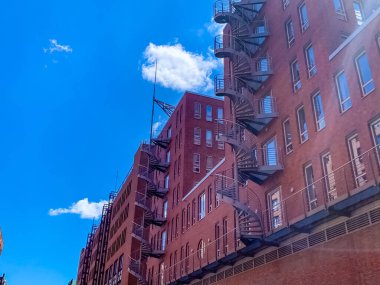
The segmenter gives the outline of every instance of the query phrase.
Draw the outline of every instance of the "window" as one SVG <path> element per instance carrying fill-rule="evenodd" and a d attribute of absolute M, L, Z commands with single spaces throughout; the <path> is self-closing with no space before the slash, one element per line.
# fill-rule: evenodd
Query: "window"
<path fill-rule="evenodd" d="M 355 15 L 357 22 L 358 25 L 362 25 L 365 18 L 364 15 L 362 7 L 362 3 L 359 1 L 353 1 L 353 4 Z"/>
<path fill-rule="evenodd" d="M 341 113 L 342 112 L 344 112 L 352 107 L 352 102 L 350 97 L 349 90 L 346 77 L 343 71 L 336 76 L 336 82 L 338 93 L 340 104 Z"/>
<path fill-rule="evenodd" d="M 200 173 L 200 154 L 194 153 L 193 156 L 193 172 L 198 173 Z"/>
<path fill-rule="evenodd" d="M 327 154 L 322 155 L 322 164 L 323 172 L 325 183 L 327 194 L 328 201 L 332 201 L 336 199 L 337 197 L 337 193 L 336 182 L 333 170 L 331 155 L 330 153 L 325 153 Z"/>
<path fill-rule="evenodd" d="M 379 164 L 380 166 L 380 119 L 371 124 L 371 129 L 374 142 L 375 146 L 377 146 L 376 150 L 377 154 L 377 156 Z"/>
<path fill-rule="evenodd" d="M 177 185 L 176 200 L 176 205 L 180 204 L 179 203 L 179 201 L 181 193 L 180 190 L 181 192 L 180 184 Z"/>
<path fill-rule="evenodd" d="M 217 148 L 220 150 L 224 150 L 224 142 L 220 140 L 218 140 L 217 143 Z M 221 137 L 223 137 L 223 132 L 219 132 L 218 135 L 219 139 Z"/>
<path fill-rule="evenodd" d="M 200 259 L 204 259 L 205 257 L 206 247 L 206 243 L 202 240 L 201 239 L 198 245 L 198 258 Z"/>
<path fill-rule="evenodd" d="M 208 172 L 212 170 L 213 168 L 213 157 L 211 156 L 207 156 L 206 165 L 206 172 Z"/>
<path fill-rule="evenodd" d="M 196 145 L 200 145 L 201 143 L 201 128 L 197 127 L 195 127 L 194 130 L 194 144 Z"/>
<path fill-rule="evenodd" d="M 309 22 L 307 10 L 305 2 L 299 6 L 299 14 L 301 27 L 301 31 L 304 32 L 309 26 Z"/>
<path fill-rule="evenodd" d="M 307 196 L 308 206 L 309 211 L 314 209 L 318 206 L 317 202 L 317 198 L 315 190 L 314 179 L 313 169 L 311 163 L 304 168 L 305 179 L 306 185 L 306 192 Z"/>
<path fill-rule="evenodd" d="M 179 226 L 179 216 L 177 213 L 176 217 L 175 226 L 175 238 L 178 238 L 179 234 L 179 230 L 178 232 Z"/>
<path fill-rule="evenodd" d="M 206 195 L 204 191 L 198 198 L 198 216 L 199 220 L 201 220 L 205 217 L 206 211 Z"/>
<path fill-rule="evenodd" d="M 320 93 L 317 93 L 317 94 L 313 96 L 313 103 L 315 118 L 317 130 L 318 131 L 326 127 L 325 117 L 322 103 L 322 99 Z"/>
<path fill-rule="evenodd" d="M 164 201 L 163 206 L 163 216 L 166 220 L 168 212 L 168 201 L 166 201 L 168 200 Z"/>
<path fill-rule="evenodd" d="M 292 19 L 289 19 L 286 23 L 285 25 L 287 38 L 288 44 L 289 48 L 290 47 L 294 44 L 295 40 L 294 26 L 293 23 Z"/>
<path fill-rule="evenodd" d="M 184 209 L 182 209 L 182 216 L 181 223 L 182 221 L 181 225 L 182 233 L 186 232 L 185 231 L 186 225 L 186 210 Z"/>
<path fill-rule="evenodd" d="M 290 122 L 288 118 L 285 122 L 284 120 L 283 127 L 284 137 L 286 153 L 287 154 L 291 153 L 293 150 L 292 138 L 290 126 Z"/>
<path fill-rule="evenodd" d="M 191 223 L 191 216 L 190 212 L 191 212 L 190 208 L 190 204 L 188 204 L 187 207 L 187 228 L 189 228 Z"/>
<path fill-rule="evenodd" d="M 351 160 L 352 160 L 352 164 L 353 172 L 357 188 L 363 185 L 367 182 L 367 176 L 362 154 L 361 150 L 361 146 L 358 135 L 356 134 L 349 138 L 348 141 L 349 148 Z"/>
<path fill-rule="evenodd" d="M 224 112 L 223 108 L 217 108 L 217 118 L 218 120 L 222 120 L 224 117 Z"/>
<path fill-rule="evenodd" d="M 223 221 L 223 251 L 225 255 L 228 251 L 228 239 L 227 235 L 228 227 L 228 223 L 227 218 L 224 218 Z"/>
<path fill-rule="evenodd" d="M 265 160 L 265 164 L 268 166 L 277 166 L 278 164 L 277 145 L 276 138 L 271 138 L 264 146 Z"/>
<path fill-rule="evenodd" d="M 345 10 L 343 5 L 342 0 L 333 0 L 334 7 L 335 11 L 339 16 L 343 16 L 344 20 L 346 18 L 345 15 Z"/>
<path fill-rule="evenodd" d="M 281 186 L 270 193 L 268 195 L 268 200 L 270 212 L 270 216 L 271 224 L 272 229 L 276 229 L 282 226 L 283 222 L 283 218 L 281 200 Z"/>
<path fill-rule="evenodd" d="M 213 143 L 212 136 L 213 138 L 212 131 L 210 130 L 206 130 L 206 146 L 208 147 L 212 147 Z"/>
<path fill-rule="evenodd" d="M 260 113 L 263 114 L 273 114 L 274 112 L 274 103 L 273 105 L 274 100 L 271 94 L 266 94 L 261 101 L 260 108 Z M 244 129 L 243 130 L 244 132 Z"/>
<path fill-rule="evenodd" d="M 309 78 L 313 77 L 317 72 L 317 68 L 316 65 L 314 52 L 313 47 L 312 45 L 309 45 L 305 50 L 306 59 L 307 63 L 308 74 Z"/>
<path fill-rule="evenodd" d="M 300 75 L 300 71 L 299 64 L 297 60 L 296 60 L 291 63 L 292 83 L 293 81 L 293 91 L 295 92 L 301 88 L 302 84 L 301 85 Z"/>
<path fill-rule="evenodd" d="M 170 163 L 170 151 L 171 150 L 167 151 L 166 156 L 166 163 Z"/>
<path fill-rule="evenodd" d="M 206 121 L 212 122 L 213 118 L 212 117 L 212 106 L 208 105 L 206 105 Z"/>
<path fill-rule="evenodd" d="M 169 175 L 166 175 L 165 178 L 165 186 L 164 184 L 165 188 L 165 189 L 169 189 Z"/>
<path fill-rule="evenodd" d="M 193 199 L 192 204 L 192 224 L 194 224 L 196 220 L 195 214 L 196 212 L 196 203 L 195 199 Z"/>
<path fill-rule="evenodd" d="M 197 102 L 195 102 L 194 105 L 194 118 L 199 119 L 201 119 L 201 107 L 202 107 L 201 103 Z"/>
<path fill-rule="evenodd" d="M 356 62 L 357 72 L 358 72 L 361 84 L 362 92 L 364 96 L 368 94 L 374 90 L 375 89 L 375 85 L 374 81 L 372 77 L 371 71 L 366 53 L 362 53 L 359 57 L 356 58 Z"/>
<path fill-rule="evenodd" d="M 165 271 L 165 267 L 164 262 L 161 262 L 159 268 L 159 285 L 165 285 L 164 279 Z"/>
<path fill-rule="evenodd" d="M 284 9 L 289 6 L 290 2 L 290 0 L 282 0 L 283 4 L 283 9 Z"/>
<path fill-rule="evenodd" d="M 124 255 L 121 255 L 119 258 L 118 273 L 118 275 L 117 284 L 121 284 L 122 273 L 123 265 Z"/>
<path fill-rule="evenodd" d="M 261 72 L 268 72 L 270 69 L 269 63 L 269 59 L 267 58 L 260 58 L 257 63 L 257 70 Z"/>
<path fill-rule="evenodd" d="M 208 212 L 209 214 L 212 210 L 213 200 L 213 192 L 212 187 L 210 184 L 208 187 Z"/>
<path fill-rule="evenodd" d="M 161 250 L 164 251 L 166 247 L 167 233 L 166 231 L 163 231 L 161 235 Z"/>
<path fill-rule="evenodd" d="M 171 138 L 172 136 L 172 127 L 170 126 L 167 131 L 167 138 Z"/>
<path fill-rule="evenodd" d="M 301 143 L 302 143 L 306 142 L 309 138 L 308 135 L 308 131 L 305 114 L 304 107 L 302 106 L 297 110 L 298 122 L 300 138 Z"/>

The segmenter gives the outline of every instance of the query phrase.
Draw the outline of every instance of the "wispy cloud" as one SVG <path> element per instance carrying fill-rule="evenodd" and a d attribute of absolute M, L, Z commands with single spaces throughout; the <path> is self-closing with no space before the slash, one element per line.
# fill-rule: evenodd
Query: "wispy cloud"
<path fill-rule="evenodd" d="M 157 121 L 154 123 L 152 129 L 154 137 L 155 136 L 159 134 L 162 130 L 162 127 L 166 124 L 166 120 L 161 117 L 163 116 L 159 116 Z"/>
<path fill-rule="evenodd" d="M 80 215 L 80 218 L 85 219 L 99 219 L 102 214 L 102 210 L 103 206 L 108 202 L 106 201 L 101 201 L 97 203 L 95 202 L 89 202 L 88 198 L 86 198 L 72 204 L 69 208 L 65 208 L 51 209 L 49 211 L 49 215 L 52 216 L 57 216 L 65 214 L 75 214 Z"/>
<path fill-rule="evenodd" d="M 219 24 L 214 21 L 213 18 L 212 18 L 210 22 L 204 25 L 209 33 L 213 36 L 215 36 L 223 34 L 223 31 L 226 25 L 224 24 Z"/>
<path fill-rule="evenodd" d="M 210 53 L 205 56 L 188 51 L 179 43 L 164 45 L 156 45 L 150 42 L 144 53 L 145 62 L 142 66 L 142 74 L 144 79 L 153 82 L 155 78 L 155 62 L 157 59 L 158 63 L 157 82 L 167 88 L 179 91 L 191 90 L 196 91 L 208 91 L 213 88 L 213 83 L 211 79 L 211 76 L 214 70 L 220 67 L 220 62 L 214 58 Z"/>
<path fill-rule="evenodd" d="M 48 48 L 44 48 L 44 53 L 49 53 L 51 54 L 57 52 L 72 53 L 73 51 L 73 50 L 69 45 L 65 45 L 59 44 L 57 40 L 55 39 L 50 39 L 49 42 L 50 42 L 50 46 Z"/>

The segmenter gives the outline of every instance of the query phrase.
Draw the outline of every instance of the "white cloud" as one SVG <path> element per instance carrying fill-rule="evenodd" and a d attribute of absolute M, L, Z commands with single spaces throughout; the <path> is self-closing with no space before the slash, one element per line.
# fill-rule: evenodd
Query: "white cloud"
<path fill-rule="evenodd" d="M 101 201 L 97 203 L 95 202 L 89 202 L 88 198 L 86 198 L 72 204 L 69 208 L 65 208 L 51 209 L 49 211 L 49 215 L 52 216 L 56 216 L 66 214 L 78 214 L 83 219 L 99 219 L 102 213 L 102 210 L 103 206 L 108 202 L 106 201 Z"/>
<path fill-rule="evenodd" d="M 157 82 L 163 86 L 174 90 L 181 91 L 191 90 L 194 91 L 208 91 L 213 88 L 213 82 L 211 78 L 212 72 L 216 69 L 220 67 L 220 62 L 217 60 L 209 53 L 206 57 L 200 54 L 193 53 L 185 50 L 183 46 L 179 43 L 171 45 L 156 45 L 150 42 L 144 53 L 145 62 L 142 66 L 142 74 L 144 79 L 153 82 L 155 78 L 155 63 L 157 58 L 158 63 Z"/>
<path fill-rule="evenodd" d="M 73 51 L 73 49 L 68 45 L 62 45 L 57 43 L 59 42 L 55 39 L 50 39 L 49 42 L 50 42 L 50 46 L 47 48 L 45 48 L 43 49 L 45 53 L 49 53 L 51 54 L 55 52 L 59 52 L 72 53 Z"/>
<path fill-rule="evenodd" d="M 211 21 L 205 25 L 208 32 L 213 36 L 217 36 L 223 34 L 223 31 L 226 25 L 227 24 L 220 24 L 216 23 L 212 18 Z"/>
<path fill-rule="evenodd" d="M 159 134 L 162 130 L 162 129 L 165 125 L 167 121 L 168 120 L 163 119 L 162 116 L 159 115 L 158 120 L 154 123 L 152 128 L 153 134 L 154 136 L 159 135 Z"/>

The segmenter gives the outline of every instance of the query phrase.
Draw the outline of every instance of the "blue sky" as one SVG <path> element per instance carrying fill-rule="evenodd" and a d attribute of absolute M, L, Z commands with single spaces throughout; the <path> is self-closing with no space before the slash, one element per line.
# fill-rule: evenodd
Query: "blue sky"
<path fill-rule="evenodd" d="M 110 1 L 86 0 L 24 1 L 14 0 L 1 2 L 0 17 L 1 35 L 0 76 L 0 222 L 5 242 L 4 252 L 0 259 L 0 273 L 5 272 L 10 285 L 38 284 L 43 285 L 65 284 L 76 275 L 79 254 L 92 223 L 91 217 L 97 216 L 101 203 L 115 187 L 117 171 L 119 175 L 118 184 L 130 168 L 134 153 L 139 143 L 149 137 L 150 106 L 152 90 L 153 62 L 156 57 L 159 61 L 158 97 L 175 105 L 185 89 L 212 94 L 211 75 L 221 65 L 210 53 L 216 28 L 211 23 L 213 1 L 198 0 L 190 1 L 175 0 L 159 1 L 155 0 L 135 1 L 116 0 Z M 155 120 L 158 129 L 164 118 L 157 116 Z"/>

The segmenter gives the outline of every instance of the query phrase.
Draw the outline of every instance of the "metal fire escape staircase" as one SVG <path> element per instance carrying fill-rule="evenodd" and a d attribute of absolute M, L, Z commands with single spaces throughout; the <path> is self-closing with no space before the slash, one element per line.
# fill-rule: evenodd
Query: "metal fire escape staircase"
<path fill-rule="evenodd" d="M 143 209 L 144 213 L 144 227 L 147 227 L 151 225 L 160 226 L 160 227 L 164 225 L 166 223 L 167 219 L 160 215 L 155 211 L 151 211 L 151 199 L 144 194 L 139 192 L 136 193 L 136 198 L 135 205 Z"/>
<path fill-rule="evenodd" d="M 255 55 L 269 35 L 267 21 L 265 20 L 255 20 L 265 1 L 248 1 L 244 2 L 224 1 L 217 1 L 215 5 L 215 22 L 222 22 L 221 19 L 225 19 L 229 24 L 230 30 L 228 34 L 219 35 L 215 38 L 214 45 L 215 56 L 219 58 L 229 58 L 232 64 L 232 68 L 229 75 L 217 75 L 215 78 L 215 92 L 216 96 L 226 96 L 230 98 L 233 103 L 236 115 L 237 122 L 256 135 L 261 131 L 277 116 L 275 101 L 270 95 L 263 99 L 252 99 L 251 93 L 255 93 L 269 77 L 273 73 L 271 66 L 271 59 L 267 56 L 255 58 Z M 250 7 L 257 7 L 258 4 L 260 8 L 255 9 Z M 241 27 L 246 27 L 243 31 Z"/>
<path fill-rule="evenodd" d="M 170 165 L 170 163 L 166 162 L 164 162 L 159 158 L 156 156 L 155 151 L 156 149 L 154 145 L 150 144 L 142 144 L 141 147 L 141 151 L 147 154 L 148 155 L 149 163 L 149 169 L 153 171 L 154 170 L 155 170 L 166 173 Z"/>
<path fill-rule="evenodd" d="M 239 228 L 238 237 L 246 246 L 254 241 L 263 241 L 263 236 L 264 232 L 262 222 L 260 201 L 253 191 L 234 178 L 234 169 L 232 169 L 216 175 L 215 181 L 217 197 L 226 203 L 231 205 L 236 209 L 238 216 L 237 215 Z"/>
<path fill-rule="evenodd" d="M 159 137 L 153 138 L 152 136 L 151 143 L 153 144 L 164 149 L 168 149 L 171 141 L 171 138 L 160 135 Z M 154 103 L 155 103 L 165 112 L 168 117 L 171 117 L 176 107 L 164 102 L 159 100 L 154 97 Z"/>
<path fill-rule="evenodd" d="M 237 123 L 226 120 L 217 120 L 217 140 L 231 145 L 235 153 L 238 173 L 243 180 L 251 180 L 260 185 L 264 183 L 268 178 L 283 168 L 278 150 L 275 148 L 271 149 L 267 148 L 260 148 L 256 146 L 254 141 L 248 142 L 245 136 L 245 127 Z"/>
<path fill-rule="evenodd" d="M 82 272 L 80 283 L 80 285 L 87 285 L 88 283 L 88 279 L 89 275 L 91 258 L 92 254 L 92 250 L 94 238 L 95 233 L 97 229 L 97 225 L 93 225 L 90 233 L 88 234 L 83 263 Z"/>
<path fill-rule="evenodd" d="M 155 196 L 159 198 L 164 198 L 170 190 L 168 188 L 160 187 L 154 180 L 154 172 L 149 170 L 149 168 L 145 166 L 140 165 L 139 167 L 139 171 L 138 176 L 140 178 L 146 182 L 147 191 L 146 192 L 147 196 L 150 197 Z"/>
<path fill-rule="evenodd" d="M 117 192 L 111 192 L 109 198 L 109 202 L 103 206 L 101 222 L 99 226 L 99 235 L 96 255 L 95 266 L 95 270 L 93 282 L 94 285 L 100 285 L 103 279 L 107 252 L 108 244 L 108 240 L 109 236 L 108 235 L 110 227 L 112 215 L 112 208 L 113 202 L 117 195 Z"/>

